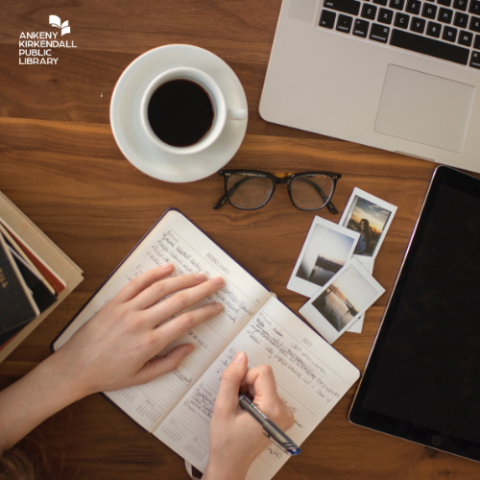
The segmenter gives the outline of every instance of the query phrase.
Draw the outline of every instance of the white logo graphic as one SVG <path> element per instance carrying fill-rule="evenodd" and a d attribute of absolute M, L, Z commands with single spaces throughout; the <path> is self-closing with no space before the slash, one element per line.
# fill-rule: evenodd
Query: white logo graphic
<path fill-rule="evenodd" d="M 77 48 L 73 40 L 62 40 L 57 38 L 60 32 L 61 36 L 71 33 L 68 20 L 62 23 L 60 18 L 55 15 L 49 15 L 49 24 L 61 31 L 33 31 L 21 32 L 19 38 L 19 65 L 56 65 L 59 59 L 53 56 L 57 54 L 57 49 L 62 48 Z"/>
<path fill-rule="evenodd" d="M 69 22 L 67 19 L 62 25 L 61 20 L 58 16 L 54 15 L 50 15 L 49 18 L 49 24 L 54 27 L 61 29 L 61 36 L 65 35 L 66 34 L 70 34 L 70 29 Z"/>

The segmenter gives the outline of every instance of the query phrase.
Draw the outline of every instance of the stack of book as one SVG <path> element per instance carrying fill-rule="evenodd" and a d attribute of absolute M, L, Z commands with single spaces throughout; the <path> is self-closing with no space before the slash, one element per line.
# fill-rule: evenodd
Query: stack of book
<path fill-rule="evenodd" d="M 70 259 L 11 202 L 0 191 L 0 356 L 1 363 L 66 297 L 83 279 L 82 270 Z"/>

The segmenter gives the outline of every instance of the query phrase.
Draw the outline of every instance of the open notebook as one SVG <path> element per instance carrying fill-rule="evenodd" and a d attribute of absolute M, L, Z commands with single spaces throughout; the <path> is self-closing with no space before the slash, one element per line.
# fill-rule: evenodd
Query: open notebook
<path fill-rule="evenodd" d="M 209 456 L 208 431 L 222 372 L 239 350 L 246 351 L 250 367 L 268 363 L 273 367 L 280 397 L 294 410 L 295 424 L 287 434 L 300 445 L 323 419 L 359 377 L 359 371 L 236 262 L 177 210 L 168 210 L 53 343 L 54 351 L 59 348 L 87 321 L 134 277 L 158 265 L 168 262 L 175 264 L 175 275 L 202 271 L 208 276 L 223 276 L 226 285 L 204 302 L 218 301 L 224 304 L 224 312 L 187 333 L 168 346 L 160 355 L 165 354 L 175 346 L 184 343 L 193 343 L 197 349 L 184 360 L 177 370 L 143 385 L 104 394 L 137 423 L 150 432 L 199 470 L 204 472 Z M 272 478 L 289 457 L 272 444 L 254 463 L 248 473 L 247 479 L 266 480 Z"/>

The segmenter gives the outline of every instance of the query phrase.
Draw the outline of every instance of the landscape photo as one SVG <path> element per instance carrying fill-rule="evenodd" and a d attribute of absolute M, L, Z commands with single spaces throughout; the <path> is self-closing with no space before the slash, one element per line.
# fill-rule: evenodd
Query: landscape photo
<path fill-rule="evenodd" d="M 348 259 L 354 243 L 356 239 L 335 230 L 329 228 L 323 225 L 316 225 L 307 247 L 300 262 L 296 275 L 298 277 L 318 285 L 323 286 L 343 267 Z"/>
<path fill-rule="evenodd" d="M 371 304 L 379 293 L 353 265 L 348 265 L 342 272 L 319 296 L 312 304 L 329 323 L 339 332 L 361 312 Z"/>

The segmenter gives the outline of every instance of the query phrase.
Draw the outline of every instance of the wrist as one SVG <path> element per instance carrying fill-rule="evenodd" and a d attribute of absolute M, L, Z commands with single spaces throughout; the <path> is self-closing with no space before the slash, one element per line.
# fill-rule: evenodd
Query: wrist
<path fill-rule="evenodd" d="M 22 378 L 7 388 L 0 392 L 0 450 L 9 449 L 34 428 L 55 413 L 83 397 L 87 392 L 81 388 L 81 383 L 75 379 L 67 358 L 57 354 L 53 354 Z"/>
<path fill-rule="evenodd" d="M 237 466 L 226 463 L 219 462 L 209 459 L 207 466 L 201 480 L 245 480 L 250 464 L 247 464 L 246 469 L 244 464 L 238 468 Z"/>
<path fill-rule="evenodd" d="M 37 368 L 40 381 L 44 380 L 44 384 L 45 388 L 49 388 L 51 392 L 55 394 L 59 402 L 59 407 L 63 408 L 76 401 L 77 401 L 91 393 L 87 385 L 82 382 L 78 375 L 76 375 L 72 364 L 70 360 L 67 356 L 63 356 L 60 349 L 43 361 Z"/>

